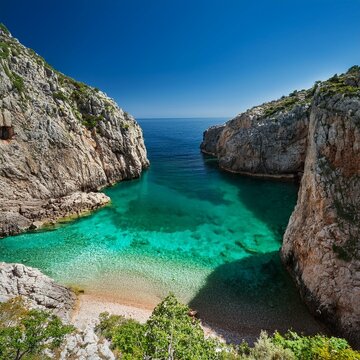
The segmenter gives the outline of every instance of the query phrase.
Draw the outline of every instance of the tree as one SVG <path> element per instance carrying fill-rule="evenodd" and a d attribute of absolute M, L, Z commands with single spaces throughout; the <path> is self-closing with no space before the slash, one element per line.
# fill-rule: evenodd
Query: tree
<path fill-rule="evenodd" d="M 222 352 L 224 346 L 214 340 L 205 338 L 204 333 L 200 325 L 199 320 L 189 315 L 189 307 L 178 302 L 174 295 L 169 295 L 155 308 L 150 318 L 146 324 L 140 324 L 133 320 L 127 320 L 119 316 L 110 315 L 105 313 L 100 316 L 100 323 L 97 328 L 103 336 L 107 337 L 112 342 L 113 348 L 121 354 L 120 358 L 136 360 L 141 359 L 181 360 L 194 359 L 204 359 L 208 360 L 225 358 Z"/>
<path fill-rule="evenodd" d="M 32 309 L 28 309 L 25 305 L 24 301 L 19 296 L 0 305 L 0 360 L 19 360 L 28 358 L 35 355 L 41 355 L 45 349 L 53 350 L 57 348 L 61 345 L 66 334 L 70 333 L 75 329 L 71 326 L 65 325 L 64 326 L 60 318 L 46 311 Z"/>

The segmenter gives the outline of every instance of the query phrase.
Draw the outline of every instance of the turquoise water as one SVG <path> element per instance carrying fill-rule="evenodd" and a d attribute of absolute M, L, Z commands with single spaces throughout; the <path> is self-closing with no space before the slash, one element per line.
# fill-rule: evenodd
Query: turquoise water
<path fill-rule="evenodd" d="M 26 234 L 0 240 L 0 261 L 19 262 L 36 267 L 62 283 L 82 287 L 88 293 L 109 295 L 124 303 L 152 307 L 170 291 L 194 307 L 205 320 L 241 333 L 247 333 L 260 327 L 269 329 L 294 327 L 307 331 L 313 331 L 317 325 L 301 303 L 291 281 L 280 264 L 278 253 L 283 232 L 296 201 L 297 188 L 295 184 L 247 178 L 219 171 L 215 159 L 200 154 L 199 149 L 203 129 L 224 119 L 145 119 L 140 121 L 143 128 L 151 166 L 140 179 L 121 183 L 105 191 L 112 199 L 111 205 L 98 211 L 92 215 L 47 231 Z"/>

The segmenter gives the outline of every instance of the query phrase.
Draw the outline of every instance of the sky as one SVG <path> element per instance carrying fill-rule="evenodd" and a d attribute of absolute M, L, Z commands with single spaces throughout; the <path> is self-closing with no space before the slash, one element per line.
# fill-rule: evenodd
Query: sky
<path fill-rule="evenodd" d="M 117 101 L 120 106 L 138 118 L 151 117 L 232 117 L 250 107 L 285 95 L 294 90 L 310 87 L 317 80 L 324 80 L 335 73 L 342 73 L 355 64 L 360 64 L 360 0 L 247 0 L 57 0 L 0 0 L 0 19 L 23 44 L 32 48 L 60 71 L 78 80 L 89 84 L 102 90 Z"/>

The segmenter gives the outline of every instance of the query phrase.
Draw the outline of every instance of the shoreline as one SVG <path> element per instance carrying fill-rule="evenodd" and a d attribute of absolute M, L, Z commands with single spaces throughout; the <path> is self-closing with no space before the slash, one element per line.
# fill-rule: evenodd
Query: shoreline
<path fill-rule="evenodd" d="M 147 304 L 131 303 L 127 303 L 112 296 L 89 294 L 84 293 L 77 296 L 77 300 L 70 321 L 74 326 L 82 330 L 89 326 L 95 326 L 98 322 L 99 315 L 103 312 L 107 312 L 110 314 L 123 316 L 128 319 L 132 319 L 144 324 L 151 315 L 154 307 Z M 239 333 L 221 328 L 207 323 L 199 319 L 205 335 L 207 337 L 216 338 L 223 342 L 237 344 L 244 340 L 245 340 L 251 343 L 257 338 L 250 333 L 249 336 L 241 336 Z"/>

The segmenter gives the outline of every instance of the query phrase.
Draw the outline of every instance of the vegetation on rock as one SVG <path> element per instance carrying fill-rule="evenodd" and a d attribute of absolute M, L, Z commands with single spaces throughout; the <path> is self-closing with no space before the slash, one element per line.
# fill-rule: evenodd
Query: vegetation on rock
<path fill-rule="evenodd" d="M 73 326 L 64 325 L 58 317 L 46 311 L 32 309 L 28 309 L 22 298 L 18 297 L 0 305 L 0 360 L 7 360 L 46 359 L 44 351 L 49 350 L 53 351 L 59 348 L 63 341 L 65 336 L 74 330 Z"/>

